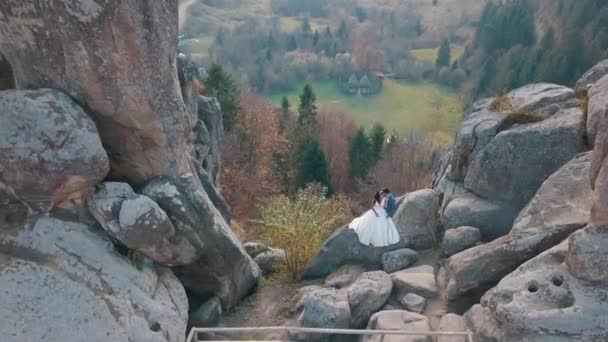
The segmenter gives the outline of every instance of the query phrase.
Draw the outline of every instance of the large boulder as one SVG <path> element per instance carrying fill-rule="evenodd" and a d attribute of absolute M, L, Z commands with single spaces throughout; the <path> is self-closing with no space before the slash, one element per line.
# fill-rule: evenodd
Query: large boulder
<path fill-rule="evenodd" d="M 358 279 L 361 275 L 367 271 L 365 268 L 359 265 L 344 265 L 339 268 L 328 276 L 327 277 L 324 282 L 324 286 L 331 287 L 339 289 L 348 287 Z"/>
<path fill-rule="evenodd" d="M 367 246 L 360 243 L 356 232 L 348 227 L 344 227 L 337 230 L 331 237 L 326 240 L 318 253 L 307 268 L 304 274 L 304 278 L 308 279 L 321 278 L 335 271 L 341 266 L 349 264 L 354 264 L 363 266 L 370 270 L 382 270 L 382 255 L 387 252 L 403 248 L 407 245 L 403 240 L 394 245 L 385 247 L 377 247 Z"/>
<path fill-rule="evenodd" d="M 301 319 L 301 323 L 303 327 L 320 328 L 330 328 L 347 329 L 350 327 L 351 313 L 347 294 L 345 290 L 323 289 L 311 293 L 306 298 L 304 304 L 304 309 Z M 311 339 L 315 341 L 331 341 L 337 339 L 332 336 L 312 334 Z"/>
<path fill-rule="evenodd" d="M 382 260 L 383 270 L 387 273 L 392 273 L 409 267 L 414 264 L 418 261 L 418 253 L 413 250 L 408 248 L 403 248 L 405 249 L 401 249 L 385 253 L 382 256 Z"/>
<path fill-rule="evenodd" d="M 518 208 L 523 208 L 542 184 L 545 179 L 574 157 L 578 153 L 584 151 L 585 145 L 585 137 L 584 113 L 576 107 L 559 111 L 547 119 L 539 122 L 517 126 L 499 133 L 476 155 L 469 166 L 465 181 L 465 187 L 477 195 L 490 200 L 507 202 Z"/>
<path fill-rule="evenodd" d="M 192 327 L 210 327 L 218 325 L 222 315 L 222 311 L 220 299 L 216 297 L 212 297 L 201 305 L 196 309 L 192 311 L 189 315 L 188 325 Z"/>
<path fill-rule="evenodd" d="M 608 324 L 606 324 L 606 312 L 608 312 L 608 288 L 602 285 L 579 279 L 571 275 L 566 261 L 568 253 L 568 242 L 567 240 L 520 266 L 517 270 L 501 280 L 499 284 L 483 296 L 481 304 L 473 307 L 465 316 L 469 327 L 474 333 L 478 341 L 530 341 L 534 342 L 555 341 L 603 341 L 608 339 Z"/>
<path fill-rule="evenodd" d="M 271 274 L 277 272 L 280 266 L 286 264 L 287 260 L 286 254 L 284 250 L 276 248 L 269 248 L 268 250 L 259 254 L 255 256 L 253 260 L 257 263 L 264 275 L 265 274 Z"/>
<path fill-rule="evenodd" d="M 50 89 L 20 91 L 10 90 L 0 92 L 0 188 L 35 211 L 45 211 L 55 205 L 72 200 L 80 200 L 93 185 L 105 178 L 109 169 L 108 157 L 103 147 L 94 123 L 84 111 L 64 93 Z"/>
<path fill-rule="evenodd" d="M 210 144 L 209 153 L 203 160 L 203 165 L 205 169 L 209 174 L 214 185 L 218 188 L 220 187 L 220 182 L 219 171 L 221 167 L 221 155 L 222 145 L 224 138 L 223 116 L 220 105 L 217 99 L 203 96 L 199 96 L 198 109 L 198 114 L 199 120 L 203 121 L 209 133 L 209 140 Z"/>
<path fill-rule="evenodd" d="M 103 3 L 80 0 L 56 6 L 48 6 L 42 2 L 28 3 L 21 1 L 1 1 L 0 8 L 3 18 L 0 22 L 0 49 L 11 64 L 17 89 L 50 88 L 61 90 L 77 101 L 94 119 L 110 159 L 112 179 L 125 179 L 137 186 L 151 177 L 165 175 L 176 176 L 189 172 L 189 150 L 186 141 L 191 129 L 182 98 L 176 70 L 177 22 L 177 1 L 110 0 Z"/>
<path fill-rule="evenodd" d="M 198 254 L 198 250 L 202 245 L 190 240 L 183 234 L 179 234 L 165 212 L 153 200 L 146 196 L 136 194 L 128 183 L 105 182 L 97 185 L 94 193 L 88 201 L 89 211 L 102 226 L 106 233 L 129 248 L 137 251 L 155 261 L 168 266 L 183 265 L 195 261 Z"/>
<path fill-rule="evenodd" d="M 407 311 L 409 311 L 421 314 L 423 313 L 426 307 L 426 299 L 423 297 L 413 293 L 407 293 L 401 298 L 400 303 Z"/>
<path fill-rule="evenodd" d="M 382 271 L 371 272 L 363 273 L 347 290 L 348 300 L 350 305 L 351 315 L 351 328 L 364 328 L 372 315 L 380 310 L 386 303 L 393 289 L 393 283 L 390 276 L 386 273 Z"/>
<path fill-rule="evenodd" d="M 481 234 L 478 228 L 472 227 L 465 227 L 467 226 L 454 229 L 450 229 L 445 232 L 442 244 L 442 251 L 445 256 L 450 256 L 467 249 L 475 246 L 475 244 L 481 240 Z"/>
<path fill-rule="evenodd" d="M 596 83 L 600 79 L 606 75 L 608 75 L 608 59 L 607 59 L 600 62 L 593 67 L 589 70 L 576 82 L 575 87 L 575 91 L 585 91 L 589 89 L 589 87 Z"/>
<path fill-rule="evenodd" d="M 452 313 L 448 313 L 441 318 L 439 325 L 439 331 L 444 332 L 466 332 L 466 323 L 465 319 L 461 316 Z M 465 336 L 437 336 L 437 342 L 467 342 L 468 338 Z"/>
<path fill-rule="evenodd" d="M 0 329 L 3 341 L 9 342 L 46 340 L 51 341 L 136 341 L 179 342 L 184 341 L 188 316 L 188 304 L 184 288 L 169 269 L 155 266 L 147 262 L 140 263 L 139 270 L 134 262 L 118 254 L 114 249 L 110 240 L 102 236 L 97 228 L 83 224 L 64 221 L 55 218 L 44 217 L 29 220 L 26 226 L 13 234 L 5 234 L 0 237 L 0 271 L 0 303 Z"/>
<path fill-rule="evenodd" d="M 605 225 L 589 225 L 584 229 L 572 234 L 569 238 L 567 262 L 571 274 L 579 279 L 595 283 L 608 285 L 608 269 L 606 266 L 608 263 L 608 230 Z"/>
<path fill-rule="evenodd" d="M 472 289 L 479 288 L 495 283 L 520 265 L 543 251 L 556 245 L 575 231 L 585 226 L 589 220 L 589 213 L 591 206 L 589 179 L 590 153 L 579 155 L 546 180 L 535 196 L 517 218 L 510 234 L 486 244 L 475 247 L 453 255 L 443 263 L 438 275 L 439 286 L 443 295 L 450 300 Z"/>
<path fill-rule="evenodd" d="M 376 330 L 398 330 L 416 332 L 414 331 L 427 332 L 432 330 L 428 318 L 420 314 L 407 311 L 393 310 L 391 311 L 382 311 L 377 313 L 372 316 L 368 324 L 367 329 Z M 360 341 L 367 342 L 433 342 L 432 337 L 422 334 L 420 335 L 372 335 L 364 336 Z"/>
<path fill-rule="evenodd" d="M 587 117 L 586 125 L 589 143 L 593 145 L 595 141 L 599 127 L 599 122 L 602 118 L 605 112 L 608 111 L 608 74 L 591 86 L 588 92 Z"/>
<path fill-rule="evenodd" d="M 408 293 L 413 293 L 428 299 L 436 298 L 438 294 L 433 267 L 427 265 L 423 265 L 407 269 L 393 273 L 390 275 L 393 281 L 393 288 L 398 295 L 402 296 Z"/>
<path fill-rule="evenodd" d="M 447 230 L 465 226 L 472 226 L 478 228 L 483 238 L 488 241 L 492 240 L 505 235 L 509 232 L 518 213 L 519 209 L 508 203 L 495 201 L 493 202 L 479 197 L 471 193 L 466 193 L 451 200 L 446 206 L 442 216 L 443 228 Z"/>
<path fill-rule="evenodd" d="M 196 186 L 195 179 L 183 177 L 176 179 L 161 177 L 150 181 L 141 189 L 141 193 L 151 198 L 165 211 L 175 227 L 176 233 L 185 237 L 194 245 L 198 246 L 196 260 L 192 263 L 174 268 L 176 274 L 188 290 L 201 297 L 208 297 L 215 295 L 220 298 L 223 308 L 231 308 L 256 285 L 261 272 L 258 266 L 247 253 L 240 242 L 205 192 Z"/>
<path fill-rule="evenodd" d="M 433 190 L 429 189 L 425 189 L 407 194 L 398 208 L 394 217 L 394 221 L 397 228 L 403 241 L 407 241 L 409 246 L 414 249 L 426 249 L 434 247 L 438 242 L 439 208 L 439 194 Z"/>

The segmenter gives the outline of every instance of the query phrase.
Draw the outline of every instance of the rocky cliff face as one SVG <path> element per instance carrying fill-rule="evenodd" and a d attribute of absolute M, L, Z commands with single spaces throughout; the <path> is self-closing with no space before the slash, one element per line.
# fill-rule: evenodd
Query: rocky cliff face
<path fill-rule="evenodd" d="M 177 63 L 177 2 L 132 0 L 99 2 L 94 0 L 27 2 L 9 0 L 0 3 L 0 50 L 6 56 L 16 88 L 0 92 L 0 284 L 5 291 L 0 292 L 0 328 L 6 341 L 36 340 L 69 341 L 111 340 L 116 341 L 184 341 L 189 310 L 186 290 L 196 303 L 215 297 L 224 308 L 231 308 L 254 287 L 261 272 L 229 228 L 230 210 L 219 191 L 220 147 L 223 136 L 222 114 L 216 100 L 197 95 L 195 84 L 196 69 L 187 59 Z"/>

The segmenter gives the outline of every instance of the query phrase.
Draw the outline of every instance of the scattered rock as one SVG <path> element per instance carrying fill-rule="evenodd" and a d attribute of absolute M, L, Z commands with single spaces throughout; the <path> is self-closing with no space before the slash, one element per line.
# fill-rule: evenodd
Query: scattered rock
<path fill-rule="evenodd" d="M 439 197 L 438 193 L 430 189 L 426 189 L 407 194 L 398 208 L 394 218 L 395 225 L 399 231 L 402 240 L 407 242 L 410 247 L 414 249 L 428 249 L 434 247 L 438 241 L 437 237 L 438 233 Z"/>
<path fill-rule="evenodd" d="M 347 294 L 345 290 L 325 289 L 310 293 L 307 297 L 304 304 L 304 309 L 301 323 L 303 327 L 324 328 L 338 328 L 347 329 L 350 327 L 351 313 Z M 311 334 L 310 339 L 314 341 L 332 341 L 335 337 L 326 335 Z"/>
<path fill-rule="evenodd" d="M 604 285 L 578 279 L 570 274 L 566 259 L 568 255 L 568 242 L 567 240 L 522 265 L 512 273 L 501 280 L 496 287 L 486 293 L 481 300 L 481 304 L 473 307 L 465 316 L 469 328 L 474 332 L 476 340 L 525 341 L 602 341 L 608 339 L 608 327 L 605 316 L 608 311 L 608 288 Z"/>
<path fill-rule="evenodd" d="M 220 300 L 216 297 L 212 297 L 189 315 L 189 320 L 188 324 L 192 327 L 208 327 L 217 326 L 220 320 L 222 314 L 222 310 Z"/>
<path fill-rule="evenodd" d="M 599 127 L 599 123 L 607 110 L 608 112 L 608 74 L 592 85 L 588 91 L 587 118 L 586 126 L 589 143 L 592 145 L 594 144 Z"/>
<path fill-rule="evenodd" d="M 383 270 L 387 273 L 393 273 L 400 270 L 407 268 L 414 264 L 418 261 L 418 253 L 413 250 L 405 248 L 385 253 L 382 256 L 382 260 Z"/>
<path fill-rule="evenodd" d="M 4 335 L 2 341 L 12 342 L 40 340 L 43 335 L 47 341 L 104 341 L 179 342 L 184 341 L 188 316 L 188 304 L 184 288 L 169 269 L 152 265 L 144 261 L 138 267 L 115 251 L 109 239 L 102 236 L 97 227 L 46 217 L 32 219 L 16 234 L 5 234 L 0 237 L 0 269 L 4 270 L 0 275 L 0 300 L 3 304 L 0 308 L 0 330 Z"/>
<path fill-rule="evenodd" d="M 472 289 L 481 288 L 498 281 L 526 261 L 560 242 L 573 232 L 585 226 L 589 220 L 589 213 L 591 206 L 589 175 L 590 153 L 579 155 L 546 180 L 535 196 L 517 218 L 510 234 L 486 244 L 471 248 L 456 254 L 447 259 L 441 267 L 437 278 L 443 295 L 451 300 Z"/>
<path fill-rule="evenodd" d="M 477 227 L 485 240 L 492 240 L 505 235 L 509 232 L 518 213 L 518 209 L 510 204 L 501 202 L 492 202 L 481 198 L 471 193 L 468 193 L 454 199 L 448 203 L 442 216 L 444 229 L 447 230 L 464 226 L 470 226 Z"/>
<path fill-rule="evenodd" d="M 265 245 L 261 243 L 257 242 L 247 242 L 243 244 L 243 246 L 245 250 L 250 256 L 250 257 L 254 258 L 259 254 L 269 250 L 269 248 Z"/>
<path fill-rule="evenodd" d="M 576 83 L 575 88 L 576 91 L 583 91 L 588 90 L 590 86 L 591 86 L 606 75 L 608 75 L 608 59 L 602 61 L 597 64 L 592 68 L 585 73 Z"/>
<path fill-rule="evenodd" d="M 443 240 L 442 247 L 443 255 L 450 256 L 467 249 L 475 246 L 477 242 L 481 240 L 481 233 L 478 228 L 464 226 L 454 229 L 450 229 L 446 230 Z"/>
<path fill-rule="evenodd" d="M 401 305 L 408 311 L 409 311 L 421 314 L 424 312 L 426 305 L 426 300 L 425 298 L 413 293 L 407 293 L 400 301 Z"/>
<path fill-rule="evenodd" d="M 394 289 L 400 294 L 414 293 L 428 299 L 436 298 L 438 294 L 433 267 L 427 265 L 423 265 L 403 270 L 390 275 L 393 281 Z"/>
<path fill-rule="evenodd" d="M 254 260 L 258 265 L 264 274 L 271 274 L 277 272 L 280 265 L 286 264 L 287 260 L 285 251 L 281 249 L 273 248 L 269 248 L 268 250 L 257 255 Z"/>
<path fill-rule="evenodd" d="M 378 270 L 382 269 L 382 255 L 387 252 L 406 247 L 406 243 L 403 240 L 394 245 L 386 247 L 376 247 L 366 246 L 360 243 L 357 234 L 351 229 L 345 227 L 337 230 L 329 239 L 325 241 L 319 252 L 314 258 L 304 273 L 304 278 L 307 279 L 321 278 L 335 271 L 341 266 L 349 264 L 361 265 L 369 270 Z"/>
<path fill-rule="evenodd" d="M 578 231 L 569 237 L 567 262 L 571 274 L 577 278 L 598 284 L 608 284 L 608 268 L 605 266 L 608 265 L 608 230 L 606 226 L 590 225 L 583 229 Z"/>
<path fill-rule="evenodd" d="M 393 283 L 390 276 L 386 273 L 382 271 L 371 272 L 363 273 L 347 290 L 351 313 L 351 328 L 364 328 L 372 314 L 380 310 L 386 303 L 393 289 Z"/>
<path fill-rule="evenodd" d="M 448 313 L 441 318 L 439 325 L 439 331 L 446 332 L 466 332 L 466 323 L 463 317 L 452 313 Z M 437 342 L 467 342 L 467 336 L 437 336 Z"/>
<path fill-rule="evenodd" d="M 39 212 L 48 211 L 52 206 L 72 200 L 81 200 L 89 189 L 107 175 L 109 168 L 108 157 L 103 147 L 95 124 L 89 117 L 75 102 L 62 92 L 50 89 L 38 90 L 9 90 L 0 92 L 0 183 L 3 191 L 24 203 L 32 210 Z"/>
<path fill-rule="evenodd" d="M 324 286 L 331 287 L 338 289 L 345 288 L 349 286 L 357 280 L 361 275 L 367 271 L 364 267 L 357 265 L 344 265 L 346 266 L 341 266 L 338 270 L 329 275 L 325 280 Z"/>
<path fill-rule="evenodd" d="M 419 331 L 423 332 L 432 330 L 428 319 L 424 316 L 413 312 L 396 310 L 394 311 L 382 311 L 377 313 L 372 316 L 368 324 L 367 329 L 380 330 L 394 330 L 415 331 Z M 418 336 L 408 335 L 409 336 L 399 335 L 372 335 L 361 338 L 361 341 L 368 342 L 432 342 L 432 337 L 422 335 Z"/>
<path fill-rule="evenodd" d="M 290 311 L 291 315 L 301 311 L 304 307 L 304 304 L 308 296 L 312 293 L 324 289 L 321 285 L 309 285 L 298 289 L 296 294 L 290 301 L 295 304 Z"/>
<path fill-rule="evenodd" d="M 167 214 L 175 227 L 176 232 L 188 239 L 194 246 L 200 246 L 197 250 L 198 254 L 195 262 L 174 268 L 175 273 L 187 289 L 197 296 L 204 297 L 216 296 L 220 298 L 224 309 L 231 308 L 242 298 L 249 293 L 256 284 L 261 272 L 258 266 L 249 256 L 239 241 L 204 191 L 195 184 L 192 179 L 184 177 L 177 179 L 162 177 L 150 181 L 142 188 L 141 193 L 153 199 Z"/>

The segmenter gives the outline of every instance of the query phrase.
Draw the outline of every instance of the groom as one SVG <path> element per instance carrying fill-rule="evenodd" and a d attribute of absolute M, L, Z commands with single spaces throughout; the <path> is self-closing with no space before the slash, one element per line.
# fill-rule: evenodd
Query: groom
<path fill-rule="evenodd" d="M 383 188 L 382 193 L 387 199 L 387 205 L 386 210 L 388 217 L 392 218 L 396 212 L 397 208 L 396 203 L 396 199 L 388 188 Z"/>

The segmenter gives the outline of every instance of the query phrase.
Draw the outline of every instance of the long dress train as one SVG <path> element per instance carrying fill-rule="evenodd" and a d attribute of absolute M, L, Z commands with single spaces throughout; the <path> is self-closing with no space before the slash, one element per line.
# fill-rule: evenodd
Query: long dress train
<path fill-rule="evenodd" d="M 375 204 L 373 210 L 369 210 L 361 216 L 355 219 L 349 224 L 349 228 L 353 229 L 357 234 L 361 243 L 365 245 L 370 245 L 376 247 L 386 247 L 398 243 L 401 239 L 392 219 L 387 214 L 385 208 L 378 204 Z M 378 215 L 377 217 L 374 210 Z"/>

